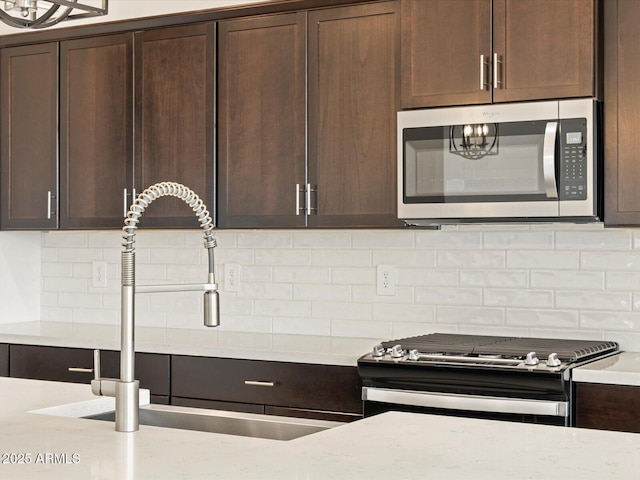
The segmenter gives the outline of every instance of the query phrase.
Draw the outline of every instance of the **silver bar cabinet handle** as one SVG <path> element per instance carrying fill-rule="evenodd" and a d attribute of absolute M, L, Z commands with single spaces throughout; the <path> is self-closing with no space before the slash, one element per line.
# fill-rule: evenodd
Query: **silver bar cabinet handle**
<path fill-rule="evenodd" d="M 485 57 L 482 53 L 480 56 L 480 90 L 485 90 L 487 85 L 486 78 L 486 73 L 485 69 L 487 62 L 485 61 Z"/>
<path fill-rule="evenodd" d="M 128 208 L 127 207 L 127 199 L 128 193 L 127 188 L 124 188 L 123 191 L 123 216 L 126 217 L 127 215 Z"/>
<path fill-rule="evenodd" d="M 93 364 L 94 364 L 93 368 L 77 367 L 69 367 L 68 370 L 69 372 L 88 373 L 94 373 L 94 379 L 100 379 L 100 350 L 96 349 L 93 352 Z"/>
<path fill-rule="evenodd" d="M 263 381 L 245 380 L 244 383 L 245 385 L 256 386 L 270 387 L 274 387 L 276 382 L 270 381 Z"/>
<path fill-rule="evenodd" d="M 497 89 L 503 85 L 503 83 L 500 79 L 500 73 L 501 69 L 500 66 L 502 63 L 499 58 L 498 53 L 493 53 L 493 85 L 494 89 Z"/>
<path fill-rule="evenodd" d="M 295 197 L 296 195 L 296 215 L 300 215 L 301 208 L 300 205 L 300 192 L 301 192 L 299 183 L 297 183 L 296 186 Z"/>
<path fill-rule="evenodd" d="M 47 196 L 47 219 L 51 219 L 52 215 L 55 215 L 56 213 L 54 209 L 52 209 L 52 201 L 56 199 L 55 195 L 53 195 L 51 191 L 48 191 Z"/>
<path fill-rule="evenodd" d="M 316 193 L 316 200 L 317 198 L 317 189 L 309 183 L 308 182 L 306 189 L 306 213 L 307 215 L 311 215 L 314 210 L 317 214 L 317 205 L 316 207 L 312 206 L 312 193 Z"/>

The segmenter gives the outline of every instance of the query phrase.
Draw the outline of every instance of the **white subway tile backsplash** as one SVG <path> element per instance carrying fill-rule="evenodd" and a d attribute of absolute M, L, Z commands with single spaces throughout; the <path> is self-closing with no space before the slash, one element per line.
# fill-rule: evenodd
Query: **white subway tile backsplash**
<path fill-rule="evenodd" d="M 413 232 L 389 230 L 359 231 L 357 230 L 351 233 L 352 243 L 352 248 L 366 248 L 377 249 L 381 248 L 396 249 L 410 249 L 414 248 L 414 239 Z"/>
<path fill-rule="evenodd" d="M 552 269 L 557 270 L 561 269 L 576 270 L 580 267 L 580 257 L 578 251 L 567 252 L 563 252 L 548 250 L 543 251 L 527 250 L 517 250 L 515 251 L 508 251 L 506 255 L 506 264 L 507 268 L 529 269 Z"/>
<path fill-rule="evenodd" d="M 398 322 L 411 323 L 415 323 L 420 325 L 425 324 L 435 323 L 435 315 L 436 307 L 432 305 L 400 304 L 380 304 L 373 307 L 372 319 L 378 321 L 393 321 L 395 325 Z"/>
<path fill-rule="evenodd" d="M 420 249 L 439 250 L 444 249 L 448 250 L 453 249 L 459 249 L 470 250 L 482 248 L 482 232 L 469 232 L 444 230 L 442 231 L 416 231 L 415 238 L 416 248 Z"/>
<path fill-rule="evenodd" d="M 630 271 L 640 271 L 640 252 L 595 252 L 587 251 L 580 254 L 580 267 L 587 270 Z"/>
<path fill-rule="evenodd" d="M 629 338 L 626 343 L 640 347 L 640 232 L 630 229 L 606 229 L 599 225 L 503 225 L 450 225 L 438 230 L 401 229 L 393 230 L 216 230 L 216 276 L 221 289 L 222 330 L 239 334 L 253 332 L 338 337 L 395 338 L 432 332 L 445 332 L 585 338 Z M 38 306 L 41 320 L 72 323 L 118 324 L 120 313 L 120 230 L 106 231 L 34 233 L 40 291 Z M 140 230 L 136 235 L 137 281 L 146 284 L 161 283 L 202 282 L 206 277 L 207 255 L 200 230 Z M 136 318 L 138 326 L 202 329 L 202 301 L 198 294 L 137 295 Z M 395 296 L 379 296 L 376 292 L 376 266 L 380 264 L 395 265 L 399 277 Z M 230 262 L 240 265 L 240 291 L 224 291 L 223 265 Z M 91 287 L 93 260 L 106 260 L 108 288 Z M 3 286 L 27 281 L 0 273 Z M 16 232 L 18 243 L 28 233 Z"/>
<path fill-rule="evenodd" d="M 605 282 L 607 290 L 634 291 L 640 291 L 640 273 L 622 272 L 617 272 L 605 272 Z"/>
<path fill-rule="evenodd" d="M 580 328 L 585 329 L 630 332 L 640 333 L 640 312 L 621 312 L 599 311 L 585 311 L 580 313 Z"/>
<path fill-rule="evenodd" d="M 258 265 L 277 265 L 300 266 L 307 266 L 311 264 L 311 251 L 306 249 L 267 249 L 261 248 L 259 249 L 255 249 L 254 263 Z"/>
<path fill-rule="evenodd" d="M 625 293 L 599 292 L 585 291 L 557 291 L 555 303 L 557 308 L 585 310 L 631 311 L 631 293 Z"/>
<path fill-rule="evenodd" d="M 531 286 L 535 288 L 572 289 L 578 288 L 591 289 L 603 289 L 605 284 L 604 276 L 604 272 L 582 271 L 558 271 L 548 270 L 546 271 L 532 271 L 530 275 L 531 282 Z"/>
<path fill-rule="evenodd" d="M 370 250 L 350 250 L 340 249 L 324 250 L 316 249 L 311 251 L 311 264 L 314 266 L 331 266 L 354 267 L 363 267 L 372 266 L 372 255 Z"/>
<path fill-rule="evenodd" d="M 351 234 L 348 232 L 340 230 L 341 231 L 316 231 L 294 232 L 293 235 L 293 246 L 299 248 L 326 249 L 343 249 L 351 247 Z"/>
<path fill-rule="evenodd" d="M 352 320 L 358 320 L 367 321 L 372 320 L 372 305 L 364 303 L 343 302 L 325 301 L 315 301 L 312 305 L 311 313 L 313 318 L 345 319 Z"/>
<path fill-rule="evenodd" d="M 517 289 L 512 289 L 485 289 L 483 303 L 487 306 L 520 307 L 523 308 L 527 307 L 534 308 L 549 308 L 553 307 L 553 291 Z"/>
<path fill-rule="evenodd" d="M 331 283 L 336 284 L 359 285 L 371 285 L 375 284 L 376 269 L 371 267 L 331 267 Z"/>
<path fill-rule="evenodd" d="M 482 305 L 482 290 L 478 288 L 440 287 L 427 288 L 420 287 L 416 289 L 416 303 L 421 304 L 446 305 Z"/>
<path fill-rule="evenodd" d="M 631 246 L 631 235 L 629 231 L 620 229 L 621 230 L 613 229 L 615 230 L 595 231 L 560 231 L 556 232 L 556 248 L 560 249 L 581 250 L 629 250 Z"/>
<path fill-rule="evenodd" d="M 574 311 L 530 308 L 508 308 L 505 313 L 507 325 L 532 328 L 539 328 L 544 327 L 548 328 L 569 329 L 574 329 L 578 328 L 578 312 Z"/>
<path fill-rule="evenodd" d="M 528 274 L 526 271 L 506 270 L 495 270 L 484 269 L 480 270 L 460 270 L 459 281 L 460 286 L 496 287 L 525 288 L 528 286 Z"/>
<path fill-rule="evenodd" d="M 331 269 L 328 267 L 297 267 L 275 266 L 273 268 L 273 280 L 276 282 L 303 283 L 329 283 L 331 275 Z"/>
<path fill-rule="evenodd" d="M 486 250 L 478 251 L 452 251 L 442 250 L 437 252 L 437 267 L 467 268 L 476 268 L 480 269 L 489 268 L 505 268 L 505 253 L 501 251 L 490 251 Z"/>
<path fill-rule="evenodd" d="M 394 265 L 400 268 L 430 268 L 435 267 L 435 258 L 436 252 L 432 250 L 425 250 L 412 249 L 408 250 L 373 250 L 372 264 L 377 265 L 381 264 L 386 265 Z"/>
<path fill-rule="evenodd" d="M 458 279 L 459 271 L 455 269 L 446 269 L 440 268 L 436 269 L 420 268 L 407 268 L 399 270 L 398 275 L 399 278 L 398 283 L 403 286 L 457 286 L 459 283 Z"/>
<path fill-rule="evenodd" d="M 481 308 L 459 307 L 438 307 L 436 310 L 436 321 L 440 323 L 464 325 L 477 325 L 496 326 L 505 324 L 505 317 L 503 309 L 495 308 Z"/>
<path fill-rule="evenodd" d="M 546 250 L 553 248 L 553 232 L 539 231 L 487 231 L 483 233 L 483 247 L 487 249 L 499 249 Z"/>

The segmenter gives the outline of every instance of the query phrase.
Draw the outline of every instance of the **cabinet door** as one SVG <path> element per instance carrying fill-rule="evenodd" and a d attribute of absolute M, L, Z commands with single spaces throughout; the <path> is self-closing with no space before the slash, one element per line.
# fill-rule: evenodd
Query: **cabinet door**
<path fill-rule="evenodd" d="M 171 396 L 186 399 L 194 399 L 276 406 L 301 409 L 343 412 L 362 414 L 361 389 L 361 382 L 356 367 L 302 364 L 283 362 L 180 356 L 173 356 L 171 364 Z"/>
<path fill-rule="evenodd" d="M 9 373 L 11 377 L 78 383 L 90 383 L 94 373 L 90 371 L 93 367 L 93 350 L 89 349 L 28 345 L 10 345 L 9 352 Z M 153 403 L 168 403 L 169 395 L 169 368 L 170 359 L 169 355 L 137 352 L 135 356 L 135 374 L 140 383 L 141 388 L 150 389 Z M 101 351 L 102 378 L 119 378 L 119 351 Z M 88 371 L 69 371 L 69 367 L 82 369 Z"/>
<path fill-rule="evenodd" d="M 132 192 L 133 170 L 133 71 L 133 34 L 126 34 L 62 42 L 60 46 L 60 165 L 61 207 L 60 228 L 116 228 L 122 225 L 128 201 L 124 196 L 124 190 Z"/>
<path fill-rule="evenodd" d="M 610 225 L 640 225 L 640 190 L 637 183 L 640 178 L 640 166 L 636 145 L 640 128 L 640 57 L 636 49 L 640 42 L 640 3 L 635 0 L 619 0 L 605 3 L 605 70 L 604 83 L 605 91 L 604 116 L 606 120 L 604 128 L 605 154 L 605 224 Z"/>
<path fill-rule="evenodd" d="M 399 104 L 399 19 L 397 2 L 380 3 L 328 9 L 309 12 L 309 144 L 308 159 L 309 181 L 316 189 L 314 211 L 309 218 L 309 225 L 322 227 L 345 226 L 359 227 L 399 225 L 396 215 L 396 117 Z"/>
<path fill-rule="evenodd" d="M 306 225 L 303 212 L 296 209 L 297 194 L 296 184 L 303 186 L 305 182 L 305 71 L 305 50 L 306 24 L 303 12 L 219 22 L 219 147 L 218 158 L 219 190 L 218 219 L 221 227 L 298 227 Z"/>
<path fill-rule="evenodd" d="M 9 376 L 9 348 L 8 344 L 0 344 L 0 376 L 7 377 Z"/>
<path fill-rule="evenodd" d="M 491 49 L 491 0 L 402 0 L 401 8 L 402 26 L 402 60 L 401 64 L 402 92 L 402 107 L 406 108 L 491 103 L 490 75 Z M 485 62 L 481 65 L 481 54 Z"/>
<path fill-rule="evenodd" d="M 576 427 L 640 433 L 640 387 L 635 386 L 576 383 L 575 405 Z"/>
<path fill-rule="evenodd" d="M 494 0 L 493 26 L 494 42 L 494 51 L 502 62 L 497 65 L 499 83 L 493 94 L 494 102 L 591 96 L 595 94 L 594 58 L 595 54 L 596 0 L 590 0 L 506 0 Z"/>
<path fill-rule="evenodd" d="M 58 43 L 4 48 L 0 55 L 0 132 L 2 139 L 0 149 L 1 177 L 0 209 L 2 229 L 56 229 L 58 224 L 57 208 L 58 188 L 58 145 L 57 141 L 58 101 Z"/>
<path fill-rule="evenodd" d="M 181 183 L 193 190 L 205 203 L 211 213 L 215 212 L 214 193 L 214 24 L 197 24 L 148 31 L 137 33 L 135 39 L 135 184 L 138 195 L 145 188 L 158 182 L 169 181 Z M 141 226 L 164 227 L 198 227 L 198 222 L 190 207 L 181 200 L 171 197 L 165 197 L 153 203 L 141 219 Z"/>

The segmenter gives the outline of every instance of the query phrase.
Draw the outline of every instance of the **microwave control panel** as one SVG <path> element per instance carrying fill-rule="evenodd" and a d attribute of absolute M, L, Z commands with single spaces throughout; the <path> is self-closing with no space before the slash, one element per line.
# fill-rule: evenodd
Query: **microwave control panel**
<path fill-rule="evenodd" d="M 560 200 L 585 200 L 587 197 L 587 155 L 586 132 L 586 119 L 565 119 L 560 121 L 560 157 L 558 177 L 559 181 L 558 190 L 558 195 Z"/>

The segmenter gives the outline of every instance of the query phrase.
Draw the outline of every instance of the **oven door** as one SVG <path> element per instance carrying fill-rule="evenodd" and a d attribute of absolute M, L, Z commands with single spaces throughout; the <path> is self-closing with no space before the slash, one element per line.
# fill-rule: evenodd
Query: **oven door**
<path fill-rule="evenodd" d="M 410 220 L 471 220 L 476 219 L 557 218 L 566 214 L 560 203 L 583 204 L 593 188 L 592 148 L 588 148 L 594 108 L 593 100 L 579 100 L 570 105 L 567 113 L 578 118 L 563 118 L 566 102 L 546 102 L 407 111 L 398 113 L 398 217 L 411 223 L 422 224 Z M 593 200 L 589 209 L 568 208 L 567 215 L 594 216 Z"/>
<path fill-rule="evenodd" d="M 480 418 L 569 426 L 569 402 L 468 395 L 369 387 L 362 387 L 362 398 L 364 402 L 364 413 L 365 417 L 388 411 L 406 411 L 465 417 Z"/>

